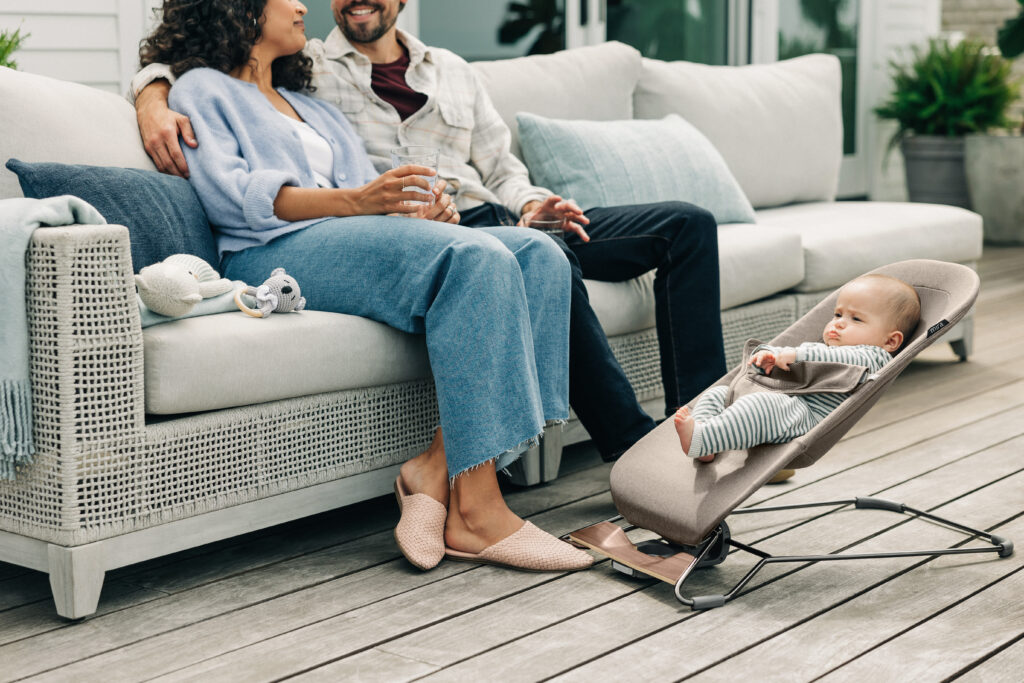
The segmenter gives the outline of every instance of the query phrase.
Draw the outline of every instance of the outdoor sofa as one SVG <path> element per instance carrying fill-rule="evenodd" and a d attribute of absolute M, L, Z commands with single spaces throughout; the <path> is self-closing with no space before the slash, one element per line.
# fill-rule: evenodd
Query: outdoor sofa
<path fill-rule="evenodd" d="M 105 225 L 37 229 L 27 254 L 27 292 L 36 455 L 13 482 L 0 482 L 0 560 L 49 572 L 58 614 L 71 618 L 87 616 L 97 608 L 104 571 L 389 493 L 400 463 L 427 446 L 438 420 L 423 340 L 365 319 L 310 310 L 258 320 L 238 312 L 198 317 L 142 328 L 133 283 L 132 241 L 127 227 Z M 836 286 L 879 265 L 909 258 L 929 258 L 971 264 L 981 255 L 981 217 L 966 210 L 945 206 L 834 200 L 841 154 L 840 75 L 836 59 L 818 55 L 767 66 L 719 67 L 649 61 L 627 46 L 611 43 L 552 55 L 476 64 L 476 69 L 503 117 L 514 126 L 518 110 L 553 118 L 604 120 L 658 119 L 673 111 L 698 127 L 720 153 L 756 212 L 756 224 L 723 224 L 719 229 L 723 321 L 728 363 L 735 363 L 746 338 L 769 339 L 790 325 Z M 84 86 L 0 68 L 0 159 L 151 169 L 137 132 L 133 109 L 123 98 Z M 658 417 L 663 413 L 651 275 L 623 283 L 588 282 L 593 304 L 641 401 Z M 561 444 L 587 438 L 575 420 L 525 457 L 513 474 L 528 484 L 556 477 Z M 949 334 L 962 358 L 970 351 L 970 318 Z M 22 196 L 17 177 L 0 168 L 0 199 Z M 276 349 L 273 363 L 259 364 L 259 349 Z"/>

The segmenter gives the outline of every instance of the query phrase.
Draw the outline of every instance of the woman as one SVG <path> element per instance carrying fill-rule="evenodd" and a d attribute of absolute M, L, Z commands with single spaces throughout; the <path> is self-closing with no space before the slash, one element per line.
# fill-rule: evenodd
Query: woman
<path fill-rule="evenodd" d="M 429 191 L 430 168 L 408 166 L 377 175 L 350 124 L 335 107 L 299 93 L 310 85 L 310 61 L 303 56 L 305 7 L 296 0 L 165 0 L 162 23 L 142 47 L 143 64 L 161 60 L 179 77 L 171 91 L 170 105 L 190 118 L 200 146 L 186 150 L 190 179 L 216 229 L 225 277 L 260 282 L 275 267 L 282 266 L 301 283 L 310 308 L 366 316 L 407 332 L 425 334 L 442 423 L 430 448 L 403 465 L 395 487 L 403 513 L 395 534 L 404 555 L 419 568 L 433 568 L 445 555 L 530 569 L 568 570 L 589 567 L 592 558 L 518 518 L 503 502 L 495 474 L 534 442 L 546 424 L 567 419 L 569 270 L 562 252 L 546 236 L 514 226 L 470 230 L 454 225 L 459 217 L 438 179 L 433 205 L 409 205 L 422 195 L 409 188 L 413 184 Z"/>

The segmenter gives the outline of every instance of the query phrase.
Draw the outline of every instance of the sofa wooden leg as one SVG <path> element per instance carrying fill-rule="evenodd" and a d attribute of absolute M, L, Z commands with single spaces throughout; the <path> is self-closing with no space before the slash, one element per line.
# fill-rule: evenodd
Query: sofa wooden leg
<path fill-rule="evenodd" d="M 96 543 L 87 545 L 74 547 L 66 547 L 48 544 L 49 578 L 57 613 L 61 616 L 70 619 L 81 619 L 96 612 L 105 574 L 105 569 L 101 544 Z"/>

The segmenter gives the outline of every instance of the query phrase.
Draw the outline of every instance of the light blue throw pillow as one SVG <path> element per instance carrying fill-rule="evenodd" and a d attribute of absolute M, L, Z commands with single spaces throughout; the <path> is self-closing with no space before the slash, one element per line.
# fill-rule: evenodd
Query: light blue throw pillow
<path fill-rule="evenodd" d="M 527 113 L 518 113 L 517 118 L 521 148 L 533 182 L 567 198 L 573 198 L 583 209 L 676 200 L 689 202 L 711 211 L 719 223 L 755 223 L 754 210 L 720 154 L 700 131 L 679 116 L 672 114 L 660 120 L 595 121 L 550 119 Z"/>

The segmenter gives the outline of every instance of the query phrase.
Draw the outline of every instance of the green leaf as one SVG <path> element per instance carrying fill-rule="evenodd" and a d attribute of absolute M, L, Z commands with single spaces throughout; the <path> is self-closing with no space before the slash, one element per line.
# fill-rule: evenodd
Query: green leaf
<path fill-rule="evenodd" d="M 22 34 L 20 27 L 12 32 L 8 30 L 0 30 L 0 66 L 16 69 L 18 64 L 10 57 L 22 44 L 31 34 Z"/>
<path fill-rule="evenodd" d="M 1018 84 L 1011 79 L 1011 64 L 999 55 L 993 54 L 981 41 L 971 40 L 963 41 L 954 46 L 936 39 L 911 48 L 909 58 L 904 53 L 904 61 L 894 59 L 889 62 L 894 91 L 888 100 L 874 110 L 880 118 L 896 120 L 898 127 L 893 141 L 897 141 L 909 134 L 934 134 L 955 136 L 1007 125 L 1006 114 L 1019 89 Z"/>
<path fill-rule="evenodd" d="M 1024 53 L 1024 8 L 1022 8 L 1021 13 L 1015 17 L 1008 19 L 998 31 L 997 36 L 997 44 L 1004 57 L 1008 59 L 1013 59 Z M 1024 7 L 1024 0 L 1020 1 Z"/>

